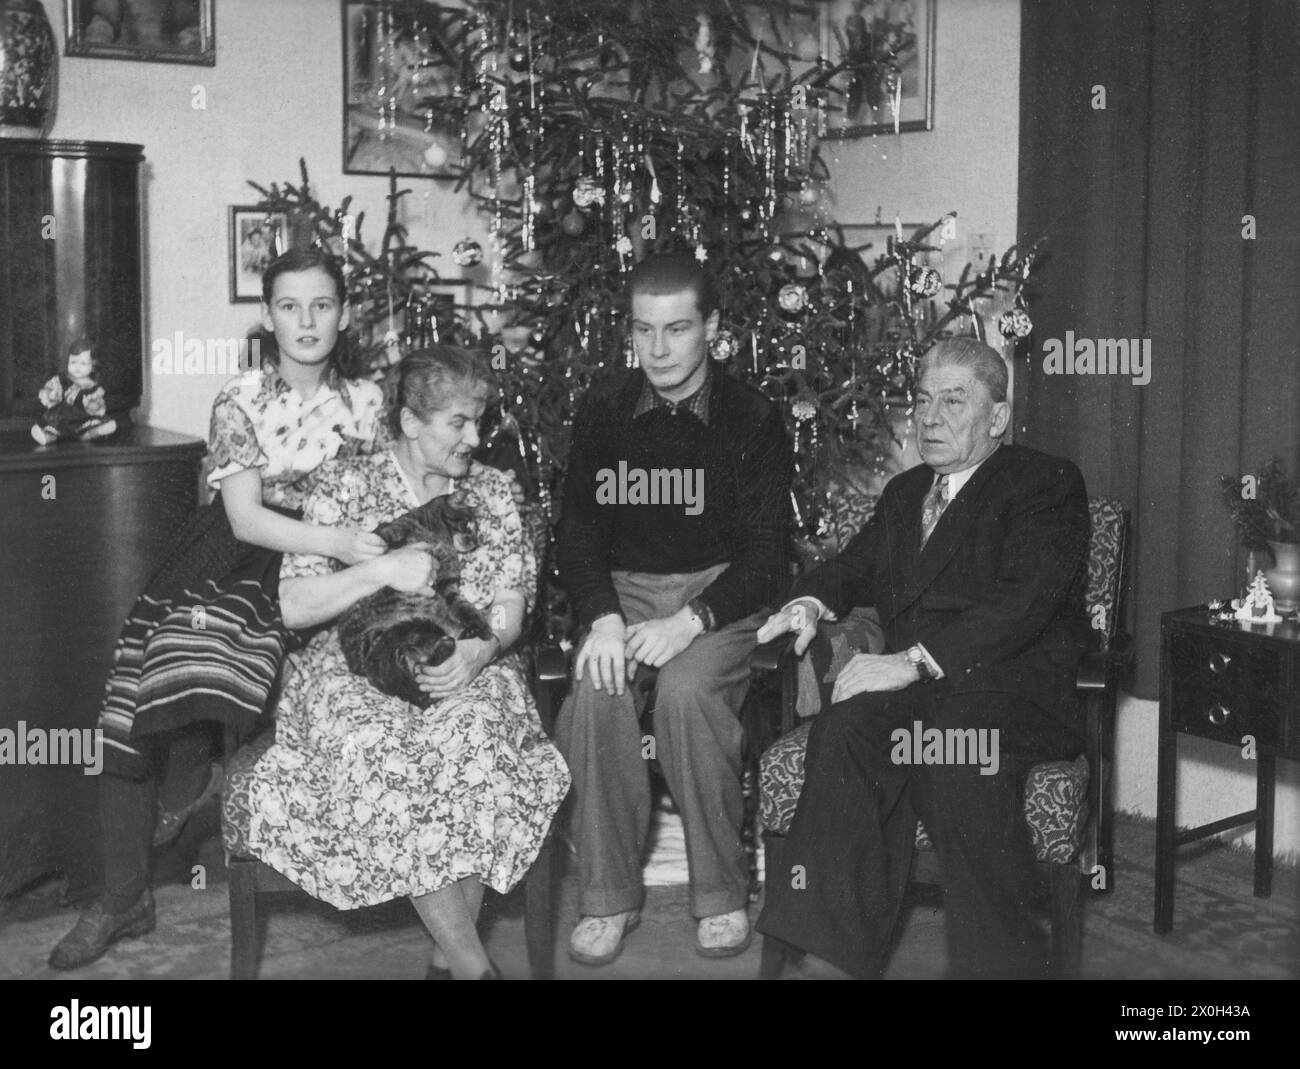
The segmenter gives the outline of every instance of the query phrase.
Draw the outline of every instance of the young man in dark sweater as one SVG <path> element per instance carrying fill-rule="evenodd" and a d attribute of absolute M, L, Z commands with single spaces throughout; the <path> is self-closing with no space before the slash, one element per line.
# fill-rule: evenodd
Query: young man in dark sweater
<path fill-rule="evenodd" d="M 691 881 L 691 911 L 699 920 L 696 949 L 707 957 L 739 954 L 750 944 L 746 865 L 740 834 L 742 812 L 739 710 L 748 686 L 748 664 L 762 612 L 788 583 L 789 494 L 793 457 L 780 410 L 758 391 L 710 366 L 709 349 L 718 329 L 717 292 L 710 277 L 689 253 L 648 256 L 629 276 L 632 339 L 639 366 L 589 390 L 576 416 L 558 547 L 560 573 L 586 634 L 576 658 L 574 686 L 560 713 L 557 739 L 573 774 L 573 829 L 580 860 L 580 919 L 570 939 L 570 957 L 587 964 L 607 964 L 619 955 L 624 935 L 637 924 L 644 895 L 640 871 L 652 812 L 646 759 L 657 757 L 683 821 Z M 652 737 L 643 735 L 629 683 L 639 664 L 658 669 Z"/>

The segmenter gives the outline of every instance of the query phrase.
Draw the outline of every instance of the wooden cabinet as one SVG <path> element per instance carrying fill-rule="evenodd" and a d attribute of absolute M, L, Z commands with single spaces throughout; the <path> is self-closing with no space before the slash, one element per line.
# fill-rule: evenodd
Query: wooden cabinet
<path fill-rule="evenodd" d="M 174 539 L 198 501 L 202 440 L 138 426 L 112 440 L 39 447 L 22 431 L 0 435 L 0 698 L 0 729 L 94 728 L 120 626 L 127 611 L 174 544 Z M 93 877 L 98 858 L 97 778 L 75 766 L 0 764 L 0 896 L 13 891 L 41 875 L 61 870 L 79 888 Z"/>

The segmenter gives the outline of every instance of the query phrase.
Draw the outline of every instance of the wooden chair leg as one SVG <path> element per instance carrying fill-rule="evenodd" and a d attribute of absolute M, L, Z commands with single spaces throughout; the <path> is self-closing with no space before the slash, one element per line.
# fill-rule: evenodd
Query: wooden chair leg
<path fill-rule="evenodd" d="M 548 833 L 537 858 L 527 876 L 525 888 L 525 935 L 532 978 L 538 980 L 554 980 L 556 886 L 559 869 L 556 856 L 556 835 L 553 827 Z"/>
<path fill-rule="evenodd" d="M 1082 878 L 1075 864 L 1050 864 L 1050 884 L 1052 939 L 1052 972 L 1055 979 L 1077 979 L 1081 968 L 1083 925 L 1082 927 Z"/>
<path fill-rule="evenodd" d="M 256 905 L 256 876 L 251 863 L 232 858 L 228 867 L 231 928 L 231 980 L 257 980 L 261 935 Z"/>
<path fill-rule="evenodd" d="M 765 980 L 774 980 L 779 978 L 786 959 L 786 944 L 771 936 L 763 935 L 759 978 Z M 784 837 L 765 831 L 763 837 L 765 868 L 764 884 L 769 887 L 775 875 L 783 872 Z"/>

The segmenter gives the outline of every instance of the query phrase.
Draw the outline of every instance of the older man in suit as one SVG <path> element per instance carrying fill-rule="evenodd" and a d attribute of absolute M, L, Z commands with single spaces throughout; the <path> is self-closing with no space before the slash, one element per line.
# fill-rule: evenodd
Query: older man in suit
<path fill-rule="evenodd" d="M 805 651 L 819 624 L 858 605 L 876 605 L 886 638 L 885 653 L 854 656 L 837 678 L 831 704 L 813 722 L 807 745 L 805 784 L 784 850 L 792 871 L 768 874 L 768 901 L 757 928 L 808 952 L 809 974 L 877 978 L 886 965 L 911 865 L 916 820 L 922 819 L 938 852 L 944 888 L 951 977 L 1026 977 L 1046 974 L 1045 942 L 1028 913 L 1034 869 L 1019 799 L 1027 768 L 1042 760 L 1076 756 L 1084 745 L 1073 680 L 1087 634 L 1083 604 L 1089 524 L 1084 482 L 1074 463 L 1002 441 L 1010 420 L 1005 363 L 993 349 L 970 338 L 941 340 L 923 359 L 916 399 L 916 442 L 923 463 L 890 480 L 871 520 L 840 555 L 797 581 L 790 601 L 759 630 L 759 641 L 797 631 L 796 653 Z M 978 747 L 930 746 L 932 740 L 977 739 Z"/>

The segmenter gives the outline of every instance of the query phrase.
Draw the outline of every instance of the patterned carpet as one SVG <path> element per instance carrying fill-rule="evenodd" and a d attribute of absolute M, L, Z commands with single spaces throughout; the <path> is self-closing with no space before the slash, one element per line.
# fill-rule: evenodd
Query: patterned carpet
<path fill-rule="evenodd" d="M 1300 882 L 1294 869 L 1276 868 L 1271 899 L 1252 897 L 1252 855 L 1210 843 L 1184 848 L 1177 877 L 1174 932 L 1162 937 L 1152 932 L 1154 828 L 1149 822 L 1121 819 L 1116 831 L 1117 869 L 1114 893 L 1088 898 L 1085 916 L 1084 976 L 1089 979 L 1300 978 Z M 44 965 L 50 948 L 70 927 L 76 912 L 59 904 L 60 886 L 53 881 L 0 904 L 0 978 L 223 978 L 228 972 L 229 932 L 225 877 L 217 841 L 207 839 L 197 860 L 205 866 L 206 888 L 190 887 L 192 858 L 160 854 L 159 928 L 150 936 L 121 944 L 102 960 L 75 974 L 55 974 Z M 265 978 L 416 978 L 422 975 L 431 945 L 406 902 L 344 914 L 303 897 L 274 898 L 261 971 Z M 759 940 L 743 956 L 719 961 L 702 959 L 693 952 L 694 926 L 686 911 L 686 889 L 681 883 L 680 833 L 668 823 L 660 829 L 644 920 L 617 963 L 599 970 L 576 966 L 559 954 L 560 975 L 567 978 L 750 978 L 758 972 Z M 946 969 L 941 907 L 917 898 L 887 976 L 891 978 L 938 978 Z M 521 895 L 491 900 L 484 925 L 489 951 L 507 976 L 525 976 Z M 566 936 L 576 910 L 571 880 L 561 903 L 560 937 Z"/>

